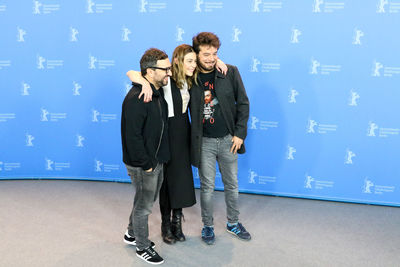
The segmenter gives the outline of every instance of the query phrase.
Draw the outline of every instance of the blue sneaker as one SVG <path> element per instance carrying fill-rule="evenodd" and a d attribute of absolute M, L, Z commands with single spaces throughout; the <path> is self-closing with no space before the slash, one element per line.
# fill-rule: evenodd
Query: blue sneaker
<path fill-rule="evenodd" d="M 214 229 L 212 226 L 204 226 L 202 230 L 202 239 L 206 244 L 210 245 L 214 244 L 215 240 Z"/>
<path fill-rule="evenodd" d="M 231 224 L 227 223 L 227 231 L 237 237 L 242 240 L 246 240 L 247 241 L 251 239 L 251 235 L 250 234 L 244 227 L 240 222 L 239 222 L 235 224 Z"/>

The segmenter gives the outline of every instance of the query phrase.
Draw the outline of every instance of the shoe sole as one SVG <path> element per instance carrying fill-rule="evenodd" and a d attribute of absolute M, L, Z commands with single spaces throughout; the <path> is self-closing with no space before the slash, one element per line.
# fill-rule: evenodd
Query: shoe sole
<path fill-rule="evenodd" d="M 205 241 L 203 238 L 202 240 L 203 242 L 208 245 L 213 245 L 215 243 L 215 239 L 211 241 Z"/>
<path fill-rule="evenodd" d="M 136 246 L 136 241 L 134 241 L 132 242 L 125 239 L 123 239 L 124 243 L 131 245 Z"/>
<path fill-rule="evenodd" d="M 251 236 L 249 239 L 245 239 L 241 238 L 233 232 L 232 232 L 228 230 L 226 230 L 226 231 L 234 236 L 240 240 L 245 241 L 250 241 L 251 240 Z"/>
<path fill-rule="evenodd" d="M 125 239 L 123 239 L 123 242 L 129 245 L 136 246 L 136 241 L 131 242 Z M 155 248 L 155 244 L 151 247 L 154 249 Z"/>
<path fill-rule="evenodd" d="M 165 262 L 164 261 L 163 259 L 161 262 L 156 262 L 158 263 L 148 261 L 141 256 L 135 253 L 137 257 L 141 259 L 147 263 L 154 265 L 159 265 Z"/>

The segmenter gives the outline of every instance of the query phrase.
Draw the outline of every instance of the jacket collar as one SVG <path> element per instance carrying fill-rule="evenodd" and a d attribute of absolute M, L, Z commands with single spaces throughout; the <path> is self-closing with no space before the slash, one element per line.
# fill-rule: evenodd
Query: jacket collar
<path fill-rule="evenodd" d="M 224 79 L 226 76 L 221 72 L 216 69 L 216 73 L 215 77 L 222 78 Z"/>
<path fill-rule="evenodd" d="M 215 68 L 215 73 L 214 79 L 216 80 L 215 78 L 220 78 L 225 79 L 226 76 L 221 72 L 216 69 Z M 197 78 L 200 83 L 202 82 L 199 75 L 198 76 Z"/>

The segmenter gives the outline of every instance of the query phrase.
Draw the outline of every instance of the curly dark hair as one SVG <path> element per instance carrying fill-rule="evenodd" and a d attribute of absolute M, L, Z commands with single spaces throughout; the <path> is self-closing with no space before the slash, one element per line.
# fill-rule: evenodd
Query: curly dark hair
<path fill-rule="evenodd" d="M 168 55 L 163 51 L 156 48 L 151 48 L 147 50 L 146 50 L 141 59 L 140 62 L 141 73 L 143 76 L 147 74 L 147 69 L 152 67 L 156 66 L 158 60 L 162 60 L 168 58 Z"/>
<path fill-rule="evenodd" d="M 219 39 L 214 33 L 208 32 L 201 32 L 192 38 L 192 45 L 196 53 L 199 53 L 201 44 L 202 45 L 211 46 L 217 49 L 218 50 L 221 44 Z"/>

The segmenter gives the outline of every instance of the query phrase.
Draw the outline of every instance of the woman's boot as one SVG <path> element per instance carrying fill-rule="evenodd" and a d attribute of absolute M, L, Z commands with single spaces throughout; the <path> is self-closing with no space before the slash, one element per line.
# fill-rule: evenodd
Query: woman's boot
<path fill-rule="evenodd" d="M 173 209 L 172 222 L 171 229 L 172 233 L 175 237 L 177 241 L 186 241 L 185 236 L 182 231 L 182 219 L 183 215 L 182 213 L 182 209 Z"/>
<path fill-rule="evenodd" d="M 176 241 L 175 236 L 172 234 L 171 229 L 171 225 L 170 216 L 162 216 L 161 232 L 162 234 L 163 241 L 168 244 L 174 244 Z"/>

